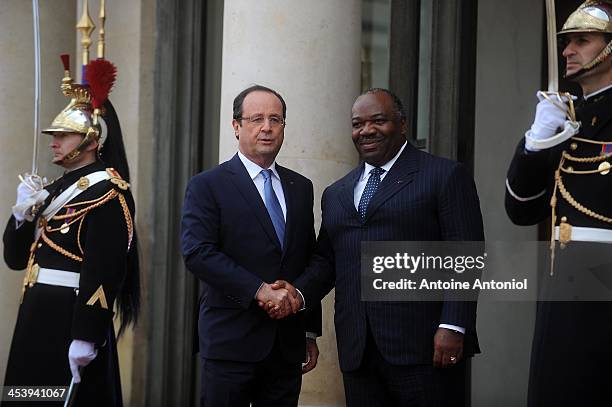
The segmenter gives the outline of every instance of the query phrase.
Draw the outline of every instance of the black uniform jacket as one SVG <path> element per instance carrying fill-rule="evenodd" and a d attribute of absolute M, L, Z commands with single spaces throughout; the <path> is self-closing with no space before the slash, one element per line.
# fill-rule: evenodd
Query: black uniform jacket
<path fill-rule="evenodd" d="M 84 370 L 78 398 L 83 405 L 119 405 L 121 401 L 115 337 L 112 322 L 114 301 L 126 274 L 128 249 L 133 228 L 132 217 L 134 210 L 132 198 L 126 183 L 115 177 L 88 186 L 79 195 L 63 206 L 51 220 L 43 222 L 41 214 L 51 201 L 76 182 L 95 171 L 106 171 L 105 164 L 99 161 L 68 173 L 47 187 L 50 194 L 33 222 L 25 222 L 18 226 L 14 216 L 9 219 L 3 236 L 5 261 L 10 268 L 18 270 L 28 268 L 26 275 L 39 267 L 80 273 L 79 288 L 74 288 L 38 283 L 26 287 L 19 310 L 7 366 L 5 385 L 69 385 L 71 377 L 68 361 L 68 349 L 73 338 L 95 343 L 98 348 L 98 357 Z M 45 229 L 35 241 L 35 224 Z"/>
<path fill-rule="evenodd" d="M 573 157 L 582 158 L 598 157 L 602 152 L 603 145 L 590 143 L 578 140 L 583 139 L 612 143 L 612 88 L 577 104 L 577 119 L 581 124 L 578 134 L 558 146 L 536 152 L 527 152 L 524 148 L 524 139 L 520 141 L 507 174 L 507 181 L 512 194 L 507 188 L 505 202 L 506 210 L 511 220 L 518 225 L 532 225 L 547 219 L 551 214 L 550 202 L 554 187 L 554 177 L 564 151 Z M 575 201 L 585 208 L 607 217 L 612 217 L 612 208 L 607 197 L 612 185 L 612 174 L 573 174 L 561 172 L 563 184 Z M 563 217 L 573 226 L 600 228 L 611 228 L 611 224 L 595 218 L 584 213 L 571 204 L 557 192 L 556 225 Z M 564 168 L 570 167 L 578 171 L 596 170 L 603 161 L 589 162 L 577 162 L 565 160 Z"/>

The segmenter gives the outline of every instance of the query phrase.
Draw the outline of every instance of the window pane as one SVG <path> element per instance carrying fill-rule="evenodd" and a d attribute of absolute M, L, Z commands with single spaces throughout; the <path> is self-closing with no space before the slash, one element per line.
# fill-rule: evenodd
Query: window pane
<path fill-rule="evenodd" d="M 362 25 L 362 91 L 372 87 L 379 87 L 388 88 L 389 84 L 389 43 L 390 21 L 390 0 L 363 0 Z"/>

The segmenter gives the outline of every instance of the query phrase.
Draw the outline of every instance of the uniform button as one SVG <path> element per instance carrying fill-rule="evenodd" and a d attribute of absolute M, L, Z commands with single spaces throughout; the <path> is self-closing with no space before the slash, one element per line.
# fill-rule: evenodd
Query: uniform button
<path fill-rule="evenodd" d="M 40 248 L 42 247 L 42 243 L 38 243 L 37 247 Z"/>
<path fill-rule="evenodd" d="M 570 148 L 572 150 L 576 150 L 578 146 L 577 147 L 577 143 L 571 143 Z"/>
<path fill-rule="evenodd" d="M 597 116 L 594 116 L 591 121 L 591 126 L 595 126 L 598 120 Z"/>

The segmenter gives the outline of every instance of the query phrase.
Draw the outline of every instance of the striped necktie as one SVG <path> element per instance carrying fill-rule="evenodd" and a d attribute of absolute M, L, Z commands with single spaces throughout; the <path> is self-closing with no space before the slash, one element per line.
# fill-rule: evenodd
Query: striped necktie
<path fill-rule="evenodd" d="M 280 203 L 274 191 L 272 184 L 272 170 L 268 169 L 266 170 L 262 170 L 261 173 L 264 178 L 264 196 L 265 204 L 271 219 L 282 248 L 284 243 L 285 225 L 285 221 Z"/>

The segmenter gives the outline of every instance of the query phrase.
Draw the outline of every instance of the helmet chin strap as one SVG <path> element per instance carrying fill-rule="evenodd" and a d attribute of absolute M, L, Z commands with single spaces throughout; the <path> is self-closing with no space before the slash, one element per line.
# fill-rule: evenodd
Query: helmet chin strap
<path fill-rule="evenodd" d="M 87 132 L 79 145 L 59 160 L 54 162 L 54 164 L 61 165 L 69 164 L 75 161 L 86 148 L 89 145 L 95 140 L 98 141 L 100 138 L 100 130 L 90 126 Z"/>
<path fill-rule="evenodd" d="M 73 162 L 84 151 L 87 146 L 91 144 L 94 140 L 98 142 L 98 146 L 96 152 L 99 157 L 104 144 L 107 138 L 108 132 L 106 122 L 101 115 L 99 111 L 96 111 L 93 117 L 93 122 L 79 145 L 74 149 L 68 153 L 61 159 L 53 163 L 59 165 L 64 165 Z"/>
<path fill-rule="evenodd" d="M 569 75 L 565 75 L 564 78 L 568 80 L 575 80 L 584 74 L 590 71 L 602 63 L 605 59 L 609 57 L 612 52 L 612 39 L 594 59 L 590 62 L 582 66 L 580 70 L 579 70 L 573 74 Z"/>

